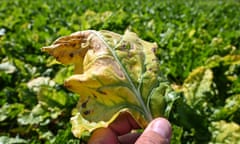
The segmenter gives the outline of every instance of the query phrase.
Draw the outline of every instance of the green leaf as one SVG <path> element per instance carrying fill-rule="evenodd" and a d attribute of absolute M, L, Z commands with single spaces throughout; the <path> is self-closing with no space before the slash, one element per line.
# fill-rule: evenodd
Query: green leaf
<path fill-rule="evenodd" d="M 71 75 L 73 70 L 73 67 L 65 67 L 61 69 L 56 73 L 56 74 L 53 80 L 57 83 L 60 84 L 62 84 L 64 82 L 65 78 Z"/>
<path fill-rule="evenodd" d="M 210 94 L 211 94 L 212 89 L 211 88 L 213 77 L 213 72 L 209 69 L 207 69 L 203 67 L 199 67 L 192 72 L 184 82 L 183 88 L 184 90 L 184 94 L 189 105 L 194 106 L 198 104 L 204 100 Z"/>
<path fill-rule="evenodd" d="M 83 132 L 87 130 L 90 131 L 100 127 L 106 127 L 118 116 L 120 112 L 125 111 L 130 112 L 139 124 L 143 127 L 145 127 L 147 123 L 155 117 L 163 115 L 164 109 L 164 95 L 165 97 L 168 88 L 167 83 L 162 84 L 159 80 L 159 64 L 155 54 L 157 47 L 158 46 L 154 43 L 147 42 L 141 39 L 134 33 L 127 31 L 122 35 L 108 31 L 98 31 L 90 30 L 73 33 L 69 36 L 62 37 L 56 40 L 51 46 L 45 47 L 42 50 L 47 52 L 55 57 L 59 61 L 64 64 L 73 64 L 75 67 L 75 74 L 65 81 L 65 86 L 72 91 L 77 93 L 81 96 L 77 107 L 78 111 L 76 115 L 72 118 L 73 132 L 75 136 L 80 137 Z"/>
<path fill-rule="evenodd" d="M 49 113 L 39 104 L 35 106 L 32 110 L 33 111 L 27 111 L 19 115 L 18 119 L 18 123 L 22 125 L 30 125 L 42 123 L 43 124 L 48 123 L 47 120 L 48 122 L 47 118 L 49 117 Z"/>
<path fill-rule="evenodd" d="M 14 104 L 4 104 L 0 109 L 0 122 L 2 122 L 8 119 L 12 119 L 16 117 L 17 117 L 18 114 L 23 112 L 24 106 L 24 105 L 16 103 Z"/>
<path fill-rule="evenodd" d="M 201 134 L 206 133 L 210 126 L 210 121 L 217 130 L 211 130 L 209 136 L 211 133 L 213 144 L 218 142 L 223 143 L 235 142 L 239 142 L 239 138 L 235 136 L 235 128 L 239 126 L 239 105 L 240 101 L 239 92 L 236 87 L 239 83 L 238 79 L 239 77 L 239 73 L 240 55 L 229 55 L 224 56 L 213 56 L 207 60 L 206 65 L 198 67 L 192 71 L 189 75 L 185 80 L 181 88 L 184 96 L 184 100 L 182 103 L 191 109 L 189 112 L 183 107 L 179 104 L 177 104 L 176 109 L 177 112 L 172 115 L 177 115 L 178 122 L 186 128 L 193 128 L 197 131 L 194 135 L 196 139 L 206 137 Z M 193 125 L 197 120 L 192 120 L 195 118 L 194 113 L 198 115 L 198 120 L 200 120 L 197 125 Z M 224 124 L 223 120 L 225 121 L 236 122 L 236 124 Z M 191 120 L 185 119 L 188 117 L 192 117 Z M 191 110 L 191 115 L 187 116 L 190 112 Z M 221 127 L 226 127 L 222 130 Z"/>
<path fill-rule="evenodd" d="M 216 109 L 212 116 L 214 120 L 229 119 L 227 118 L 233 119 L 236 114 L 239 113 L 240 107 L 240 94 L 236 95 L 234 95 L 232 96 L 227 98 L 225 102 L 225 105 L 222 107 L 218 109 Z"/>
<path fill-rule="evenodd" d="M 58 144 L 62 143 L 71 144 L 76 144 L 83 143 L 82 138 L 81 140 L 76 138 L 74 140 L 74 138 L 71 131 L 71 127 L 70 122 L 65 129 L 59 130 L 58 134 L 56 135 L 52 141 L 54 141 L 51 143 L 60 143 Z"/>
<path fill-rule="evenodd" d="M 85 11 L 84 13 L 80 18 L 82 29 L 89 29 L 96 26 L 101 24 L 103 25 L 105 21 L 107 21 L 112 14 L 112 12 L 110 11 L 106 11 L 102 13 L 97 13 L 93 11 L 89 10 Z"/>
<path fill-rule="evenodd" d="M 4 62 L 6 63 L 1 63 L 0 66 L 0 71 L 3 71 L 10 74 L 15 72 L 16 71 L 16 67 L 12 64 L 8 62 Z"/>
<path fill-rule="evenodd" d="M 13 137 L 4 136 L 0 136 L 0 143 L 5 144 L 19 144 L 17 143 L 21 144 L 28 143 L 28 141 L 24 139 L 17 137 L 13 138 Z"/>
<path fill-rule="evenodd" d="M 39 92 L 42 86 L 46 86 L 47 85 L 51 87 L 53 87 L 55 84 L 55 82 L 51 80 L 50 81 L 50 77 L 37 77 L 37 78 L 30 80 L 27 84 L 28 88 L 36 92 Z"/>
<path fill-rule="evenodd" d="M 225 144 L 240 143 L 240 134 L 239 136 L 240 130 L 240 126 L 237 124 L 233 122 L 219 121 L 217 122 L 212 122 L 211 124 L 211 128 L 210 128 L 213 134 L 212 139 L 212 143 L 223 143 Z"/>
<path fill-rule="evenodd" d="M 207 61 L 205 66 L 201 66 L 193 70 L 185 80 L 182 89 L 188 105 L 197 108 L 202 107 L 202 111 L 213 111 L 214 108 L 211 109 L 209 106 L 213 107 L 218 106 L 216 107 L 222 106 L 226 101 L 226 105 L 231 100 L 228 98 L 233 97 L 230 99 L 238 99 L 239 91 L 234 89 L 239 83 L 238 79 L 239 75 L 238 71 L 238 67 L 240 63 L 240 55 L 227 55 L 223 57 L 217 56 L 210 57 Z M 205 106 L 208 105 L 208 108 Z M 211 112 L 208 114 L 212 114 Z"/>
<path fill-rule="evenodd" d="M 47 105 L 42 104 L 38 104 L 30 111 L 26 111 L 23 113 L 22 113 L 19 115 L 17 120 L 19 124 L 24 125 L 31 125 L 35 124 L 46 125 L 50 123 L 50 119 L 55 119 L 61 114 L 62 110 L 59 110 L 61 109 L 55 107 L 55 108 L 48 107 Z"/>
<path fill-rule="evenodd" d="M 50 107 L 57 107 L 55 106 L 61 107 L 65 106 L 67 104 L 68 96 L 63 90 L 58 90 L 54 88 L 45 86 L 42 86 L 39 91 L 37 96 L 39 101 L 44 103 L 48 105 Z"/>

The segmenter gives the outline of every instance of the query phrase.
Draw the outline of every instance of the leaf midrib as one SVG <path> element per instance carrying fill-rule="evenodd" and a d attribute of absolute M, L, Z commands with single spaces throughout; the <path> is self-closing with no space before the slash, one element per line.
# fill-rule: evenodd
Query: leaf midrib
<path fill-rule="evenodd" d="M 135 95 L 137 100 L 138 100 L 143 109 L 145 118 L 149 121 L 153 120 L 152 119 L 152 116 L 150 111 L 148 107 L 145 104 L 142 98 L 142 96 L 140 92 L 135 86 L 133 82 L 129 76 L 126 69 L 125 68 L 122 64 L 114 50 L 116 48 L 111 48 L 103 38 L 102 35 L 101 35 L 96 31 L 92 31 L 102 42 L 103 40 L 103 42 L 107 47 L 112 54 L 116 61 L 120 67 L 129 83 L 131 88 Z M 123 37 L 118 44 L 116 45 L 118 45 L 123 41 Z"/>

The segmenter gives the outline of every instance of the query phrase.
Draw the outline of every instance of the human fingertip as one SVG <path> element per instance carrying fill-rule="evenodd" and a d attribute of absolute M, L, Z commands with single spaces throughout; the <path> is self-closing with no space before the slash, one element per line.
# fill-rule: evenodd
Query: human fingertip
<path fill-rule="evenodd" d="M 170 122 L 167 119 L 163 118 L 157 118 L 153 120 L 148 126 L 145 130 L 146 131 L 153 131 L 160 135 L 161 137 L 165 139 L 169 142 L 171 137 L 172 131 Z"/>

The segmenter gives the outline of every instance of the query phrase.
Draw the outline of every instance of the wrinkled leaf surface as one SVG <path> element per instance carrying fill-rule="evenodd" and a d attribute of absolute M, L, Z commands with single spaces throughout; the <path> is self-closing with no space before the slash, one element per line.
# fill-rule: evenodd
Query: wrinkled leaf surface
<path fill-rule="evenodd" d="M 145 127 L 148 122 L 154 117 L 161 115 L 164 108 L 164 100 L 163 96 L 166 92 L 166 86 L 159 86 L 159 65 L 155 53 L 158 46 L 154 43 L 147 42 L 141 39 L 134 33 L 127 31 L 122 35 L 108 31 L 100 31 L 88 30 L 74 33 L 69 36 L 62 37 L 56 40 L 51 46 L 43 47 L 42 50 L 52 55 L 60 62 L 64 64 L 73 64 L 75 67 L 73 75 L 65 81 L 65 86 L 72 91 L 78 93 L 80 96 L 79 102 L 77 108 L 77 112 L 71 120 L 73 127 L 73 134 L 79 138 L 84 131 L 91 131 L 99 127 L 106 127 L 118 116 L 120 112 L 125 111 L 130 113 L 142 127 Z"/>

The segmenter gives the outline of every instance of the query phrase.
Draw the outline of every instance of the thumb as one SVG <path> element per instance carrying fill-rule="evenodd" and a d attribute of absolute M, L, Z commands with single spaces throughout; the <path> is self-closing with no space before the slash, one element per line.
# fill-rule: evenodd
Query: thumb
<path fill-rule="evenodd" d="M 150 144 L 148 143 L 155 144 L 168 144 L 170 143 L 171 133 L 171 126 L 167 119 L 161 118 L 156 118 L 149 124 L 142 134 L 138 139 L 135 144 Z"/>

